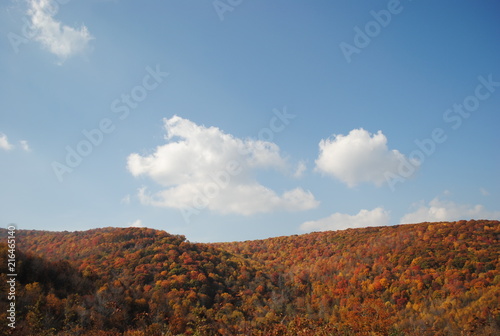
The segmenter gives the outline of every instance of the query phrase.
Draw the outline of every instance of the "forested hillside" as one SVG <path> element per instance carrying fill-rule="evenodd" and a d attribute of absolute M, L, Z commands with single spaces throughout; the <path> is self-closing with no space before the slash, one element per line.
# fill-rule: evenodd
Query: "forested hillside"
<path fill-rule="evenodd" d="M 313 233 L 305 235 L 273 238 L 265 240 L 234 243 L 216 244 L 220 248 L 259 261 L 265 269 L 273 270 L 271 277 L 278 277 L 284 285 L 280 287 L 292 290 L 290 302 L 279 312 L 287 315 L 297 314 L 308 319 L 328 321 L 334 325 L 357 331 L 376 331 L 386 335 L 392 328 L 414 335 L 459 335 L 464 334 L 495 335 L 500 333 L 500 229 L 498 221 L 461 221 L 449 223 L 428 223 Z"/>
<path fill-rule="evenodd" d="M 500 335 L 500 222 L 482 220 L 444 223 L 429 223 L 325 232 L 241 242 L 212 244 L 190 243 L 184 237 L 146 228 L 109 228 L 78 232 L 18 231 L 16 236 L 18 253 L 17 328 L 13 334 L 26 335 L 324 335 Z M 0 230 L 0 285 L 2 293 L 6 293 L 6 230 Z M 6 325 L 6 298 L 3 294 L 0 318 Z"/>

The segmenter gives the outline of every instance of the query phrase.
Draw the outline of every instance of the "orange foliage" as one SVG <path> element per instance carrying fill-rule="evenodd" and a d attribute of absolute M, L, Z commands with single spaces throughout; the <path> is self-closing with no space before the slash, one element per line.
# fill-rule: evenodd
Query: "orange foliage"
<path fill-rule="evenodd" d="M 145 228 L 109 228 L 78 232 L 17 231 L 19 281 L 17 295 L 18 330 L 19 334 L 74 335 L 266 335 L 493 335 L 500 334 L 500 222 L 483 220 L 419 224 L 346 230 L 232 243 L 196 244 L 186 241 L 185 237 Z M 6 245 L 0 243 L 0 289 L 6 289 Z M 5 237 L 5 230 L 0 230 L 0 237 Z M 2 304 L 6 303 L 5 296 L 0 298 Z M 6 317 L 3 308 L 0 317 Z"/>

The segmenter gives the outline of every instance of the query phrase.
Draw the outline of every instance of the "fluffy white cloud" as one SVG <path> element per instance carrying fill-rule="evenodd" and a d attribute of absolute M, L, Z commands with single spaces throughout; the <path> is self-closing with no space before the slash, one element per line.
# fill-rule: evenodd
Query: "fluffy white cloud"
<path fill-rule="evenodd" d="M 441 200 L 439 198 L 435 198 L 427 204 L 422 203 L 413 205 L 416 209 L 416 210 L 403 216 L 399 222 L 404 224 L 411 223 L 429 222 L 450 221 L 476 219 L 493 219 L 500 220 L 500 211 L 489 211 L 485 209 L 483 205 L 457 204 L 451 201 Z"/>
<path fill-rule="evenodd" d="M 153 154 L 144 156 L 134 153 L 128 156 L 128 169 L 134 176 L 147 175 L 166 189 L 152 194 L 144 188 L 139 190 L 139 198 L 143 204 L 182 209 L 196 209 L 196 211 L 206 208 L 223 214 L 234 213 L 246 215 L 277 210 L 303 210 L 315 208 L 318 204 L 311 192 L 298 188 L 284 192 L 280 195 L 256 181 L 253 176 L 255 171 L 261 169 L 273 169 L 284 172 L 289 168 L 286 159 L 282 157 L 278 146 L 270 142 L 249 139 L 243 140 L 226 133 L 215 127 L 201 126 L 181 117 L 175 116 L 169 119 L 164 119 L 164 125 L 167 133 L 166 138 L 168 143 L 157 147 Z"/>
<path fill-rule="evenodd" d="M 8 142 L 8 139 L 6 135 L 2 133 L 0 133 L 0 149 L 2 149 L 8 151 L 14 148 L 14 146 Z"/>
<path fill-rule="evenodd" d="M 316 166 L 315 170 L 332 176 L 337 178 L 351 187 L 363 182 L 371 182 L 380 187 L 386 181 L 388 174 L 393 174 L 398 175 L 402 162 L 408 162 L 405 156 L 397 150 L 389 150 L 387 146 L 387 138 L 380 130 L 376 134 L 372 134 L 361 128 L 350 131 L 348 135 L 334 135 L 330 138 L 321 140 L 319 144 L 319 155 L 316 161 Z"/>
<path fill-rule="evenodd" d="M 299 227 L 304 231 L 315 231 L 340 230 L 350 228 L 358 228 L 374 226 L 382 226 L 389 225 L 390 217 L 389 212 L 380 207 L 371 210 L 361 209 L 356 215 L 352 215 L 340 213 L 335 213 L 325 218 L 319 220 L 305 222 Z"/>
<path fill-rule="evenodd" d="M 87 27 L 83 25 L 78 29 L 67 26 L 53 18 L 59 9 L 59 5 L 56 1 L 50 0 L 30 0 L 29 3 L 28 15 L 30 16 L 32 25 L 34 30 L 33 35 L 34 40 L 39 42 L 52 53 L 56 55 L 62 60 L 75 54 L 85 51 L 88 47 L 89 41 L 93 38 L 88 31 Z"/>

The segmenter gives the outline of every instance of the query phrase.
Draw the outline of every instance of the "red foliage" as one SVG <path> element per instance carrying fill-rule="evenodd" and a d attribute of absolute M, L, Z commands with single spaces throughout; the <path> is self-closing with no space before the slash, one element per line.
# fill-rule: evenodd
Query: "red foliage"
<path fill-rule="evenodd" d="M 185 237 L 145 228 L 109 228 L 78 232 L 17 231 L 19 265 L 18 310 L 19 332 L 24 334 L 73 335 L 331 335 L 492 335 L 500 334 L 500 222 L 483 220 L 446 223 L 430 223 L 324 232 L 254 241 L 211 244 L 196 244 L 188 242 Z M 5 244 L 0 244 L 0 267 L 5 267 L 7 254 Z M 6 290 L 6 269 L 1 269 L 0 288 Z M 3 308 L 0 318 L 6 320 Z M 5 231 L 0 229 L 0 237 L 4 237 Z"/>

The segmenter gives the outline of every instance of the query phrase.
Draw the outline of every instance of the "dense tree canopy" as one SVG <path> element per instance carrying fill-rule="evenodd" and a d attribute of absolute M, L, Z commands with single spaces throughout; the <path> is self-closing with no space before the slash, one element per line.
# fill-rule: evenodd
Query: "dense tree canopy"
<path fill-rule="evenodd" d="M 79 232 L 17 231 L 18 286 L 17 293 L 18 324 L 14 334 L 25 335 L 323 335 L 495 335 L 500 333 L 500 222 L 482 220 L 405 225 L 325 232 L 241 242 L 212 244 L 190 243 L 182 236 L 145 228 L 108 228 Z M 0 230 L 0 288 L 6 291 L 6 230 Z M 6 309 L 1 308 L 0 319 L 6 321 Z M 7 302 L 5 296 L 0 298 L 3 308 Z"/>

